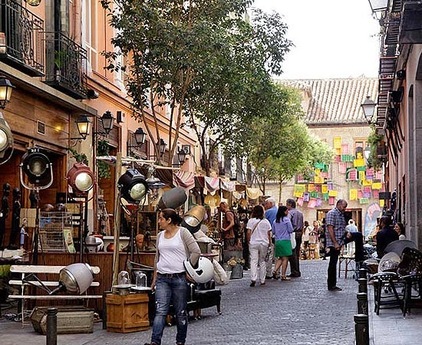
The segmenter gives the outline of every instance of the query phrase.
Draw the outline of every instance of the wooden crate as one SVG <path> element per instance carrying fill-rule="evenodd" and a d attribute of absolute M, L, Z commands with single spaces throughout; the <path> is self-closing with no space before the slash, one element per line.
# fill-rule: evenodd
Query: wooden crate
<path fill-rule="evenodd" d="M 138 331 L 147 330 L 150 326 L 148 314 L 148 307 L 149 299 L 148 292 L 144 292 L 140 293 L 132 293 L 127 295 L 109 294 L 106 297 L 107 323 L 107 331 L 112 332 L 128 333 Z"/>

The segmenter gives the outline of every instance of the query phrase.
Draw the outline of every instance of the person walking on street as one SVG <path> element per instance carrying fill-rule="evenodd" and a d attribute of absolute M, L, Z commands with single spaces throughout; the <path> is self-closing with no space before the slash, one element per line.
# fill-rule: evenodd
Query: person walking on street
<path fill-rule="evenodd" d="M 274 222 L 276 218 L 276 215 L 278 210 L 275 199 L 271 197 L 270 197 L 265 200 L 264 204 L 265 212 L 265 217 L 269 222 L 271 226 Z M 269 250 L 266 263 L 266 278 L 270 279 L 273 278 L 273 270 L 274 248 L 274 233 L 272 239 L 272 240 L 269 245 Z"/>
<path fill-rule="evenodd" d="M 271 226 L 268 220 L 264 218 L 264 208 L 260 205 L 256 205 L 253 209 L 249 220 L 246 227 L 247 229 L 247 237 L 249 244 L 250 257 L 251 273 L 250 272 L 251 280 L 250 287 L 255 286 L 258 280 L 262 285 L 265 285 L 266 271 L 266 264 L 265 260 L 268 252 L 268 248 L 271 241 Z"/>
<path fill-rule="evenodd" d="M 300 277 L 301 275 L 299 264 L 301 245 L 302 240 L 303 220 L 303 213 L 296 209 L 296 201 L 292 199 L 286 199 L 286 205 L 289 212 L 289 217 L 291 221 L 295 234 L 296 246 L 292 253 L 293 254 L 289 257 L 290 269 L 290 273 L 289 277 Z"/>
<path fill-rule="evenodd" d="M 339 199 L 336 204 L 336 207 L 328 212 L 326 216 L 326 246 L 329 252 L 330 259 L 328 267 L 328 272 L 327 285 L 329 291 L 341 291 L 341 288 L 337 287 L 337 265 L 338 259 L 340 252 L 341 247 L 343 243 L 343 237 L 345 232 L 346 222 L 344 215 L 345 210 L 347 206 L 347 202 L 343 199 Z"/>
<path fill-rule="evenodd" d="M 278 279 L 279 271 L 281 266 L 281 280 L 290 280 L 290 278 L 286 276 L 287 267 L 288 263 L 288 257 L 292 255 L 291 238 L 290 236 L 293 231 L 293 227 L 290 220 L 288 216 L 288 210 L 286 206 L 279 206 L 275 221 L 272 226 L 272 230 L 275 238 L 275 256 L 277 259 L 274 270 L 273 275 L 273 279 Z"/>
<path fill-rule="evenodd" d="M 153 278 L 151 287 L 155 292 L 155 302 L 156 310 L 152 329 L 151 342 L 144 345 L 160 345 L 164 328 L 166 324 L 165 320 L 171 304 L 173 305 L 176 316 L 177 324 L 176 345 L 184 345 L 186 340 L 188 323 L 187 301 L 188 287 L 184 262 L 188 258 L 192 266 L 197 265 L 201 251 L 195 239 L 188 229 L 180 226 L 182 219 L 174 209 L 162 209 L 159 214 L 158 221 L 159 228 L 163 230 L 157 235 L 156 244 L 157 251 L 155 257 Z"/>

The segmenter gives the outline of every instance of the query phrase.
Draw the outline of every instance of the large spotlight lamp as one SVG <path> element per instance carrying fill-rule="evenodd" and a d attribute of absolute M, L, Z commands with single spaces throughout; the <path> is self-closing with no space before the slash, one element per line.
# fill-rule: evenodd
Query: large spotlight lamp
<path fill-rule="evenodd" d="M 0 165 L 6 163 L 11 157 L 13 153 L 13 146 L 14 142 L 12 132 L 7 122 L 4 118 L 3 113 L 0 111 Z M 0 110 L 1 109 L 5 109 L 7 103 L 10 102 L 11 97 L 14 86 L 11 83 L 5 76 L 0 76 Z M 6 159 L 3 159 L 9 149 L 11 149 Z"/>
<path fill-rule="evenodd" d="M 118 188 L 120 192 L 122 198 L 124 198 L 127 202 L 136 204 L 143 200 L 148 192 L 149 188 L 144 176 L 135 169 L 129 169 L 118 179 Z"/>
<path fill-rule="evenodd" d="M 0 165 L 6 163 L 11 157 L 13 153 L 13 147 L 14 141 L 12 133 L 10 128 L 8 124 L 4 118 L 2 113 L 0 112 L 0 160 Z M 11 149 L 9 154 L 7 158 L 4 160 L 2 159 L 5 157 L 6 153 L 9 149 Z"/>
<path fill-rule="evenodd" d="M 20 172 L 21 182 L 24 187 L 31 190 L 36 189 L 45 189 L 51 186 L 53 179 L 52 164 L 47 156 L 43 153 L 37 148 L 30 148 L 25 154 L 22 158 L 22 162 L 20 165 Z M 25 184 L 23 180 L 23 174 L 24 172 L 27 177 L 29 182 L 34 185 L 35 188 L 32 188 Z"/>
<path fill-rule="evenodd" d="M 94 175 L 91 169 L 86 165 L 82 163 L 77 162 L 73 166 L 68 172 L 66 178 L 73 191 L 77 195 L 85 195 L 93 188 L 94 184 Z"/>

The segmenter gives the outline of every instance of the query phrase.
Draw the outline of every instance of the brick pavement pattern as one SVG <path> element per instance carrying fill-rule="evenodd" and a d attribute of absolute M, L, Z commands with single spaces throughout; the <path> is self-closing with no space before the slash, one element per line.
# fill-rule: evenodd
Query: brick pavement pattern
<path fill-rule="evenodd" d="M 204 309 L 202 320 L 192 320 L 189 325 L 186 345 L 252 344 L 256 345 L 289 344 L 303 345 L 307 344 L 324 345 L 355 345 L 353 317 L 357 308 L 357 282 L 351 278 L 339 278 L 338 285 L 344 289 L 340 292 L 327 292 L 326 281 L 328 261 L 318 260 L 301 261 L 302 277 L 290 281 L 268 280 L 265 286 L 249 287 L 249 274 L 246 270 L 242 279 L 231 280 L 228 285 L 220 287 L 222 291 L 222 315 L 218 315 L 215 308 Z M 150 341 L 151 330 L 125 334 L 108 332 L 101 328 L 101 323 L 96 323 L 92 334 L 80 334 L 58 335 L 58 345 L 96 345 L 117 344 L 122 345 L 143 344 Z M 46 344 L 45 336 L 34 333 L 32 325 L 28 324 L 22 328 L 20 323 L 2 319 L 0 323 L 1 345 L 32 344 L 30 345 Z M 162 345 L 175 344 L 176 327 L 165 327 Z"/>

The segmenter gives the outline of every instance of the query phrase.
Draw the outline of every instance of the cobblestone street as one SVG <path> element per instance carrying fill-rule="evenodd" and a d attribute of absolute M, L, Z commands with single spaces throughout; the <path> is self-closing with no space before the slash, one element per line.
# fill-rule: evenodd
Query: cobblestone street
<path fill-rule="evenodd" d="M 313 261 L 301 261 L 302 277 L 288 282 L 268 280 L 265 286 L 249 287 L 249 271 L 245 271 L 242 279 L 231 280 L 228 285 L 220 287 L 222 291 L 222 315 L 218 315 L 215 308 L 204 309 L 202 320 L 193 320 L 189 323 L 187 345 L 245 344 L 298 344 L 321 344 L 350 345 L 355 344 L 353 315 L 356 314 L 357 302 L 356 295 L 358 287 L 356 282 L 349 273 L 349 279 L 339 278 L 338 285 L 344 289 L 340 292 L 329 292 L 326 288 L 326 273 L 328 261 L 317 260 Z M 58 345 L 70 344 L 74 345 L 85 344 L 143 344 L 149 341 L 151 331 L 122 334 L 108 332 L 101 329 L 101 323 L 96 323 L 92 334 L 58 335 Z M 45 344 L 45 337 L 34 332 L 32 325 L 28 324 L 22 329 L 20 323 L 4 320 L 0 320 L 0 331 L 3 345 L 28 344 Z M 175 344 L 176 326 L 165 328 L 163 340 L 163 345 Z"/>

